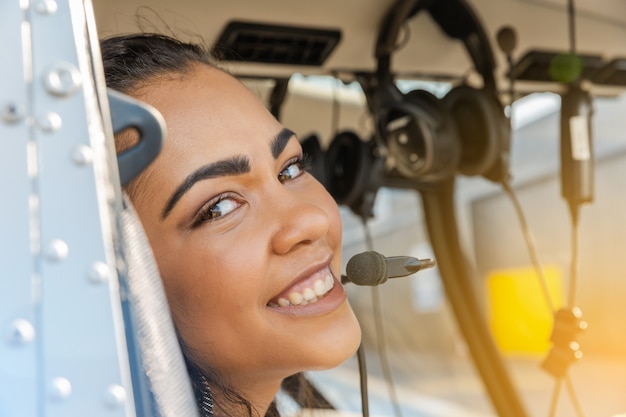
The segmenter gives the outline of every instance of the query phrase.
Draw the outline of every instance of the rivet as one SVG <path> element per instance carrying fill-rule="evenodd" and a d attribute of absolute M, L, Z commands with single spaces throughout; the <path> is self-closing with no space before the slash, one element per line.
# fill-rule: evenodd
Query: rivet
<path fill-rule="evenodd" d="M 53 0 L 45 0 L 38 2 L 35 7 L 35 10 L 39 13 L 45 15 L 50 15 L 56 13 L 58 9 L 58 4 Z"/>
<path fill-rule="evenodd" d="M 15 103 L 5 103 L 0 109 L 0 117 L 2 121 L 9 124 L 19 122 L 23 117 L 23 113 L 19 106 Z"/>
<path fill-rule="evenodd" d="M 22 319 L 16 319 L 10 324 L 8 332 L 7 337 L 8 342 L 15 345 L 23 345 L 28 343 L 34 340 L 35 334 L 35 330 L 33 325 L 28 320 Z"/>
<path fill-rule="evenodd" d="M 91 164 L 93 160 L 93 152 L 92 148 L 86 145 L 81 144 L 77 146 L 73 149 L 71 157 L 74 162 L 78 165 L 82 165 L 83 166 Z"/>
<path fill-rule="evenodd" d="M 126 398 L 126 391 L 121 385 L 113 384 L 108 387 L 104 397 L 104 401 L 106 405 L 112 408 L 116 408 L 121 406 L 125 404 Z"/>
<path fill-rule="evenodd" d="M 398 138 L 398 142 L 401 144 L 406 145 L 408 142 L 408 135 L 404 133 L 401 133 Z"/>
<path fill-rule="evenodd" d="M 58 62 L 44 74 L 44 85 L 49 93 L 58 96 L 68 96 L 76 92 L 81 85 L 82 81 L 81 73 L 77 67 L 70 63 L 64 62 Z"/>
<path fill-rule="evenodd" d="M 110 276 L 110 269 L 107 264 L 97 261 L 90 266 L 88 273 L 88 277 L 91 282 L 95 284 L 100 284 L 105 283 L 109 280 Z"/>
<path fill-rule="evenodd" d="M 72 392 L 72 387 L 70 382 L 68 379 L 61 377 L 57 377 L 52 380 L 50 387 L 50 398 L 56 401 L 68 399 Z"/>
<path fill-rule="evenodd" d="M 64 259 L 68 256 L 69 250 L 67 243 L 63 241 L 58 239 L 53 239 L 49 244 L 46 250 L 46 257 L 51 261 L 60 261 Z"/>
<path fill-rule="evenodd" d="M 56 131 L 60 129 L 62 125 L 62 120 L 59 114 L 53 112 L 49 112 L 37 118 L 37 125 L 42 131 L 47 132 L 52 132 Z"/>

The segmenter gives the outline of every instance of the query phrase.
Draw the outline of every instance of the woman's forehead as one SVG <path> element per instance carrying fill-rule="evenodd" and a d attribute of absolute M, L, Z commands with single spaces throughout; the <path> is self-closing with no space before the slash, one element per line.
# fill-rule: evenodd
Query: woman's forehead
<path fill-rule="evenodd" d="M 271 114 L 260 100 L 238 80 L 220 70 L 202 65 L 183 77 L 164 79 L 141 99 L 156 107 L 164 116 L 168 132 L 164 147 L 152 167 L 153 179 L 162 186 L 181 183 L 195 170 L 214 162 L 235 157 L 246 157 L 254 167 L 260 159 L 274 160 L 276 156 L 272 146 L 284 130 L 282 126 Z M 292 131 L 287 138 L 294 136 Z"/>
<path fill-rule="evenodd" d="M 170 76 L 166 75 L 157 78 L 149 82 L 149 88 L 144 88 L 138 92 L 138 97 L 156 107 L 166 116 L 179 114 L 181 110 L 188 111 L 196 107 L 200 110 L 209 109 L 216 111 L 224 110 L 230 107 L 236 108 L 243 107 L 249 111 L 260 104 L 261 109 L 265 107 L 251 91 L 237 79 L 221 70 L 202 64 L 195 64 L 187 72 Z"/>
<path fill-rule="evenodd" d="M 217 152 L 243 146 L 254 146 L 257 141 L 269 143 L 282 127 L 269 112 L 265 106 L 253 93 L 238 80 L 220 70 L 199 64 L 195 69 L 181 78 L 163 80 L 142 98 L 157 108 L 165 118 L 168 134 L 164 151 L 182 152 L 198 147 L 202 148 L 211 147 Z"/>

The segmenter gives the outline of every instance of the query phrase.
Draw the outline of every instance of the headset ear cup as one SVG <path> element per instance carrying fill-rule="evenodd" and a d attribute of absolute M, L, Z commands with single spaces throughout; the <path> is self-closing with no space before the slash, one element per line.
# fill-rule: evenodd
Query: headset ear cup
<path fill-rule="evenodd" d="M 357 134 L 351 131 L 342 131 L 333 138 L 326 152 L 326 169 L 327 189 L 337 203 L 351 206 L 362 197 L 370 183 L 372 157 L 369 145 L 362 141 Z"/>
<path fill-rule="evenodd" d="M 460 160 L 457 172 L 467 176 L 484 175 L 497 164 L 505 143 L 509 140 L 503 137 L 502 121 L 504 114 L 502 107 L 495 97 L 490 96 L 488 92 L 463 85 L 454 88 L 446 95 L 442 101 L 448 113 L 455 123 L 462 147 Z"/>
<path fill-rule="evenodd" d="M 310 160 L 311 166 L 311 174 L 327 189 L 326 168 L 326 164 L 324 152 L 322 150 L 320 141 L 318 135 L 314 133 L 310 134 L 301 141 L 301 146 L 302 146 L 304 155 Z"/>
<path fill-rule="evenodd" d="M 396 116 L 386 126 L 386 140 L 390 155 L 394 159 L 396 167 L 400 173 L 406 177 L 424 180 L 437 180 L 455 175 L 460 155 L 460 146 L 454 123 L 448 116 L 440 100 L 431 93 L 425 90 L 413 90 L 405 95 L 400 103 L 390 106 L 391 114 Z"/>
<path fill-rule="evenodd" d="M 443 109 L 441 101 L 433 94 L 426 90 L 415 89 L 417 90 L 412 90 L 405 94 L 405 98 L 411 102 L 423 108 L 426 108 L 433 117 L 438 118 L 443 115 Z"/>

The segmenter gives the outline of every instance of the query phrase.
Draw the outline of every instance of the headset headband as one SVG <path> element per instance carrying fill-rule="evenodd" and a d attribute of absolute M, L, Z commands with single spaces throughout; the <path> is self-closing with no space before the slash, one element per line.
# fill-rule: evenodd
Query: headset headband
<path fill-rule="evenodd" d="M 375 52 L 375 56 L 378 61 L 378 73 L 379 79 L 385 81 L 391 78 L 390 70 L 391 56 L 396 49 L 398 35 L 403 24 L 421 10 L 426 9 L 443 32 L 448 36 L 462 41 L 476 69 L 482 76 L 485 89 L 496 92 L 496 85 L 493 70 L 495 62 L 487 36 L 477 16 L 465 0 L 398 0 L 386 16 L 378 36 Z"/>

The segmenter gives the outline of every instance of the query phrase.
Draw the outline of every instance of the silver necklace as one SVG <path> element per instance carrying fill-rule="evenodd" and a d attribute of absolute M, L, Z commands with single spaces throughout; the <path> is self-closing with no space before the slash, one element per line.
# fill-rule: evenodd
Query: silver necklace
<path fill-rule="evenodd" d="M 201 396 L 199 399 L 199 406 L 202 417 L 211 417 L 215 415 L 213 410 L 214 404 L 211 389 L 205 376 L 200 374 L 201 389 L 202 391 Z"/>

